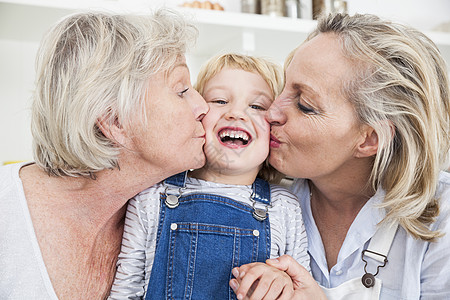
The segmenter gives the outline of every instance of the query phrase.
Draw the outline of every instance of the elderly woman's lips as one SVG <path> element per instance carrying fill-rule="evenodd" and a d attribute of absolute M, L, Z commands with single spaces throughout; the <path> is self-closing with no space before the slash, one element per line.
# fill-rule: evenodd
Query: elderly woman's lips
<path fill-rule="evenodd" d="M 272 148 L 276 148 L 280 147 L 281 143 L 276 137 L 271 134 L 270 137 L 270 147 Z"/>

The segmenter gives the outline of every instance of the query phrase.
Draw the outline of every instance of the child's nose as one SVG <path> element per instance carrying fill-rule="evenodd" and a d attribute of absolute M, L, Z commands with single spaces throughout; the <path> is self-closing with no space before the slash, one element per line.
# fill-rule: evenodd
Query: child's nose
<path fill-rule="evenodd" d="M 246 121 L 248 118 L 246 112 L 240 109 L 232 109 L 226 113 L 225 117 L 227 120 Z"/>

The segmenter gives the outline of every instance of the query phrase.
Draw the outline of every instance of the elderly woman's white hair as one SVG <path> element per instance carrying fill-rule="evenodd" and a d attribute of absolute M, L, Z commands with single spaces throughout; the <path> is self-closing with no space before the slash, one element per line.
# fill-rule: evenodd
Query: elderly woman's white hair
<path fill-rule="evenodd" d="M 373 127 L 377 133 L 379 145 L 371 176 L 372 182 L 375 188 L 380 186 L 387 192 L 383 205 L 388 211 L 385 222 L 397 220 L 412 236 L 426 240 L 434 240 L 441 233 L 429 231 L 428 226 L 439 213 L 439 202 L 435 197 L 439 172 L 447 168 L 450 145 L 450 115 L 449 84 L 446 65 L 437 48 L 431 40 L 417 30 L 370 15 L 353 15 L 330 14 L 319 19 L 317 30 L 310 35 L 309 39 L 320 34 L 336 34 L 340 40 L 344 55 L 353 60 L 358 67 L 353 80 L 343 84 L 343 93 L 352 104 L 361 123 Z M 293 53 L 288 57 L 286 64 L 290 63 Z"/>
<path fill-rule="evenodd" d="M 114 15 L 103 13 L 79 13 L 65 18 L 52 28 L 42 42 L 37 59 L 36 87 L 32 108 L 32 127 L 34 158 L 37 164 L 49 174 L 57 176 L 93 176 L 96 171 L 118 167 L 118 157 L 120 145 L 104 136 L 98 126 L 98 120 L 123 125 L 138 121 L 146 122 L 144 112 L 145 98 L 150 77 L 154 73 L 167 71 L 174 63 L 195 42 L 198 33 L 195 27 L 178 14 L 168 9 L 159 9 L 151 15 L 136 16 Z"/>

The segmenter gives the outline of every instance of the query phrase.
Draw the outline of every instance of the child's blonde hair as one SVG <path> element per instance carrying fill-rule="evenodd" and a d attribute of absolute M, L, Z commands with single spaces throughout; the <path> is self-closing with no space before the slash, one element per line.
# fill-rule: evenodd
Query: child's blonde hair
<path fill-rule="evenodd" d="M 273 95 L 272 102 L 281 92 L 284 85 L 283 74 L 281 66 L 267 59 L 263 58 L 233 53 L 229 53 L 216 56 L 207 61 L 202 67 L 197 77 L 197 81 L 193 87 L 203 96 L 206 83 L 224 68 L 241 69 L 245 71 L 259 74 L 269 86 Z M 278 183 L 283 176 L 283 175 L 270 165 L 267 158 L 262 165 L 262 167 L 257 176 L 269 182 Z"/>

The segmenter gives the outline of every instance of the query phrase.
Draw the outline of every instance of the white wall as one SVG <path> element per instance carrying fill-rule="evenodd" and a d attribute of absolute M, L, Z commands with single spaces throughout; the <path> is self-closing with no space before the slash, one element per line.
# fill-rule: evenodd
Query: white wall
<path fill-rule="evenodd" d="M 31 159 L 31 140 L 29 111 L 30 101 L 30 97 L 33 86 L 34 74 L 34 54 L 37 50 L 37 43 L 27 42 L 20 42 L 8 40 L 1 40 L 0 43 L 0 135 L 0 166 L 2 161 L 17 160 L 27 160 Z"/>
<path fill-rule="evenodd" d="M 5 161 L 32 160 L 30 121 L 31 94 L 34 86 L 35 60 L 35 55 L 39 46 L 39 42 L 44 33 L 55 21 L 70 12 L 63 10 L 57 12 L 43 8 L 33 7 L 19 12 L 0 2 L 0 165 Z M 32 22 L 36 15 L 45 22 Z M 11 29 L 11 24 L 16 25 Z"/>
<path fill-rule="evenodd" d="M 450 0 L 347 0 L 348 6 L 348 10 L 350 14 L 356 13 L 370 13 L 389 19 L 403 22 L 420 30 L 432 30 L 437 26 L 445 22 L 450 22 Z"/>

